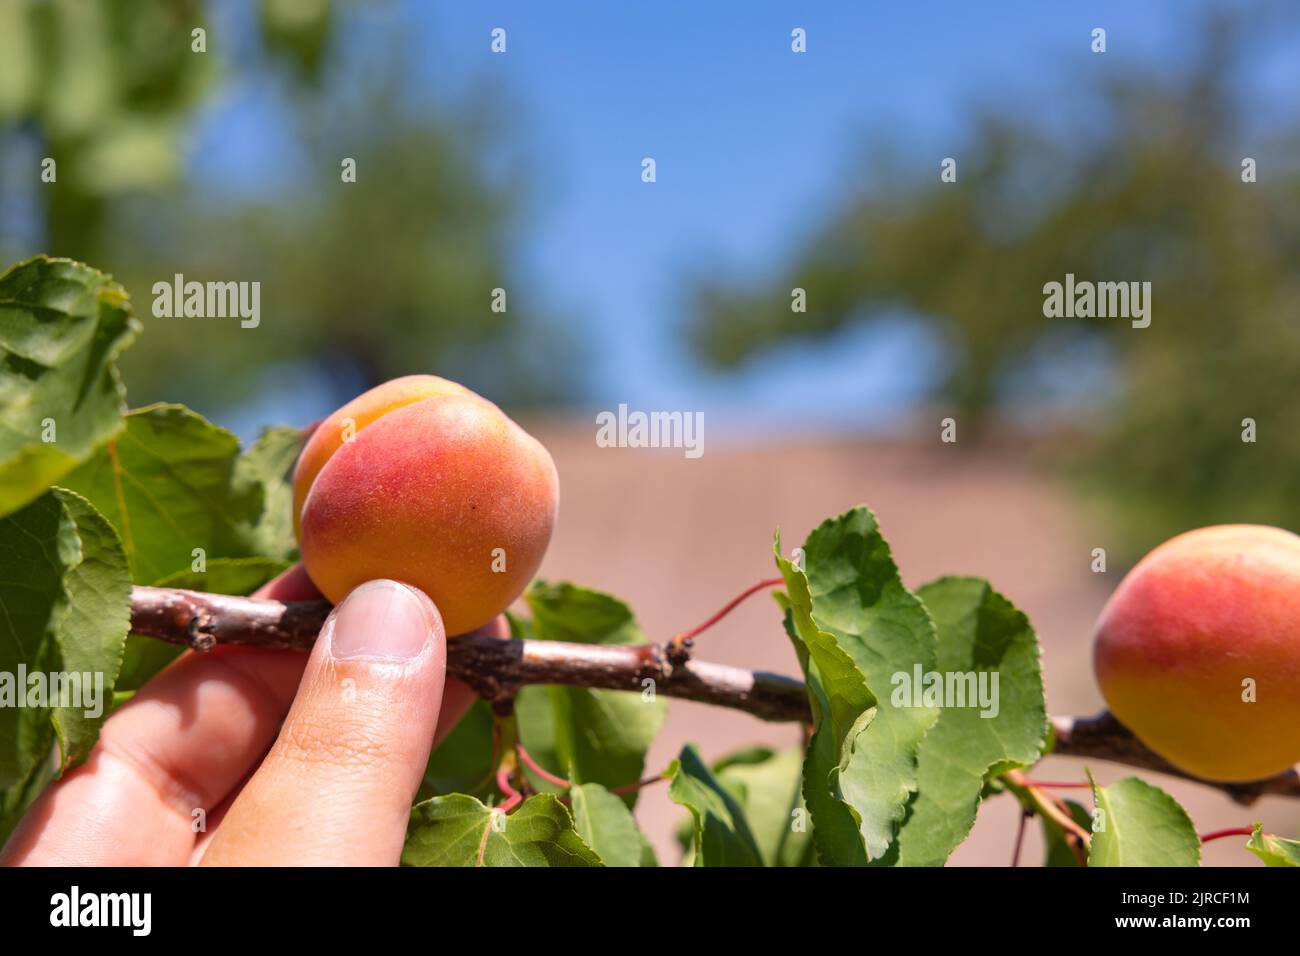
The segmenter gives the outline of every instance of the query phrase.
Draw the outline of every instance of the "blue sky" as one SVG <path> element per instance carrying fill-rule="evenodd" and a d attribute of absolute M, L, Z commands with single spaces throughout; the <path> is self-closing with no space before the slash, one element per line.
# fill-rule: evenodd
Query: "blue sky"
<path fill-rule="evenodd" d="M 385 50 L 371 38 L 385 19 L 396 18 L 421 53 L 421 73 L 411 78 L 412 95 L 452 103 L 484 87 L 504 92 L 509 111 L 502 133 L 528 162 L 538 202 L 515 251 L 521 273 L 551 311 L 577 324 L 595 359 L 581 388 L 584 406 L 724 410 L 737 426 L 807 421 L 809 408 L 791 404 L 811 383 L 817 392 L 814 414 L 831 425 L 876 425 L 923 394 L 942 355 L 914 324 L 900 320 L 816 346 L 798 345 L 737 374 L 714 375 L 696 365 L 682 345 L 685 279 L 706 269 L 753 276 L 775 266 L 860 180 L 855 148 L 866 134 L 887 133 L 935 164 L 958 150 L 972 102 L 992 102 L 1047 118 L 1070 117 L 1071 85 L 1083 71 L 1110 69 L 1129 59 L 1175 67 L 1184 59 L 1194 4 L 1183 0 L 1070 3 L 1022 2 L 796 3 L 408 2 L 366 6 L 349 16 L 350 60 L 358 69 Z M 220 192 L 271 189 L 291 174 L 274 98 L 261 85 L 233 78 L 203 115 L 193 151 L 195 176 Z M 1297 50 L 1293 37 L 1262 50 L 1249 78 L 1262 129 L 1295 99 Z M 1089 53 L 1090 31 L 1106 27 L 1109 51 L 1104 57 Z M 642 184 L 639 164 L 646 155 L 656 159 L 658 182 Z M 508 53 L 489 52 L 490 30 L 507 30 Z M 807 30 L 808 53 L 790 52 L 790 30 Z M 276 410 L 280 419 L 301 419 L 301 409 Z"/>

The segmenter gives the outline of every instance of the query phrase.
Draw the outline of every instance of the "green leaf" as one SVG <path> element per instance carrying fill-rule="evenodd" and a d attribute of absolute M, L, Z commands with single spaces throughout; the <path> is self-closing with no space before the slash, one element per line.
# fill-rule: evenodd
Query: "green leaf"
<path fill-rule="evenodd" d="M 1277 837 L 1263 832 L 1261 824 L 1255 823 L 1253 832 L 1246 845 L 1247 849 L 1256 854 L 1268 867 L 1300 867 L 1300 841 L 1291 840 Z"/>
<path fill-rule="evenodd" d="M 262 510 L 262 489 L 245 467 L 238 467 L 239 445 L 235 436 L 180 405 L 157 405 L 127 414 L 122 436 L 109 442 L 103 451 L 64 479 L 67 486 L 88 498 L 111 522 L 122 537 L 135 582 L 150 585 L 192 567 L 196 549 L 202 549 L 204 560 L 255 556 L 248 537 Z"/>
<path fill-rule="evenodd" d="M 1044 867 L 1081 868 L 1083 864 L 1067 842 L 1064 828 L 1046 815 L 1039 814 L 1043 829 L 1045 853 Z M 1074 801 L 1064 800 L 1065 806 L 1072 819 L 1086 831 L 1092 826 L 1092 816 L 1084 806 Z"/>
<path fill-rule="evenodd" d="M 607 866 L 633 867 L 657 865 L 653 851 L 624 801 L 599 784 L 575 784 L 570 790 L 572 811 L 578 833 Z"/>
<path fill-rule="evenodd" d="M 490 704 L 478 698 L 448 735 L 431 753 L 418 796 L 422 800 L 437 796 L 458 793 L 484 798 L 495 792 L 493 756 L 494 745 L 493 728 L 494 721 Z"/>
<path fill-rule="evenodd" d="M 579 783 L 599 783 L 610 789 L 638 781 L 644 770 L 646 753 L 663 720 L 666 705 L 659 695 L 555 686 L 531 686 L 522 689 L 515 702 L 520 738 L 532 756 L 549 771 Z M 627 606 L 610 595 L 569 585 L 535 582 L 526 595 L 532 613 L 531 634 L 535 639 L 610 645 L 644 644 L 645 638 Z M 541 790 L 550 786 L 530 777 Z M 636 801 L 634 793 L 625 799 L 630 806 Z"/>
<path fill-rule="evenodd" d="M 299 454 L 306 440 L 301 429 L 279 426 L 265 429 L 256 441 L 240 458 L 238 468 L 262 488 L 262 512 L 251 532 L 251 545 L 256 553 L 288 561 L 296 560 L 298 550 L 293 528 L 292 505 L 292 475 Z"/>
<path fill-rule="evenodd" d="M 408 866 L 428 866 L 565 867 L 602 865 L 600 858 L 587 846 L 574 828 L 573 817 L 553 794 L 539 794 L 527 799 L 515 812 L 504 814 L 463 793 L 429 799 L 413 806 L 401 863 Z"/>
<path fill-rule="evenodd" d="M 0 789 L 0 849 L 4 846 L 10 835 L 33 802 L 37 799 L 47 786 L 60 776 L 58 748 L 54 744 L 53 727 L 47 724 L 43 731 L 44 742 L 37 748 L 43 757 L 35 763 L 26 777 L 7 788 Z"/>
<path fill-rule="evenodd" d="M 1188 814 L 1172 796 L 1136 777 L 1127 777 L 1105 788 L 1093 784 L 1095 808 L 1088 866 L 1121 866 L 1194 867 L 1200 865 L 1200 839 Z"/>
<path fill-rule="evenodd" d="M 132 634 L 127 637 L 124 648 L 122 662 L 115 688 L 117 692 L 132 693 L 138 690 L 151 678 L 187 650 L 184 646 L 156 639 Z"/>
<path fill-rule="evenodd" d="M 204 572 L 188 570 L 178 572 L 156 582 L 157 586 L 239 595 L 250 594 L 289 566 L 286 562 L 270 558 L 254 557 L 229 559 L 220 558 L 207 562 Z M 116 691 L 135 691 L 177 657 L 185 651 L 185 647 L 148 637 L 128 635 L 121 667 L 116 685 Z"/>
<path fill-rule="evenodd" d="M 669 789 L 669 799 L 689 809 L 694 824 L 693 861 L 695 866 L 763 866 L 763 858 L 740 805 L 712 774 L 692 745 L 686 745 L 669 771 L 672 777 Z"/>
<path fill-rule="evenodd" d="M 1036 637 L 1026 617 L 982 579 L 946 577 L 920 588 L 918 593 L 936 624 L 938 640 L 937 674 L 953 697 L 943 700 L 939 718 L 922 741 L 918 754 L 917 793 L 899 836 L 899 865 L 941 866 L 973 827 L 986 774 L 1030 765 L 1041 757 L 1048 729 Z M 910 693 L 920 694 L 915 672 L 897 677 L 890 704 L 901 704 Z"/>
<path fill-rule="evenodd" d="M 637 645 L 646 643 L 645 636 L 625 603 L 608 594 L 566 583 L 550 583 L 540 580 L 533 583 L 526 596 L 532 615 L 532 633 L 537 639 L 601 645 Z"/>
<path fill-rule="evenodd" d="M 38 257 L 21 262 L 0 276 L 0 515 L 11 513 L 34 499 L 84 461 L 121 429 L 126 396 L 115 365 L 116 357 L 131 343 L 138 329 L 125 292 L 109 276 L 71 260 Z"/>
<path fill-rule="evenodd" d="M 904 587 L 873 514 L 861 506 L 825 522 L 811 533 L 804 547 L 805 572 L 777 554 L 778 564 L 787 583 L 787 628 L 807 669 L 816 728 L 804 774 L 804 795 L 813 818 L 815 843 L 822 863 L 829 865 L 853 865 L 885 859 L 917 784 L 917 756 L 921 740 L 939 716 L 937 706 L 893 706 L 885 695 L 895 674 L 934 670 L 937 650 L 934 625 L 920 600 Z M 851 826 L 861 834 L 856 840 L 849 835 Z"/>
<path fill-rule="evenodd" d="M 861 832 L 861 816 L 845 799 L 839 784 L 842 760 L 851 759 L 856 736 L 875 716 L 877 703 L 861 672 L 831 634 L 821 630 L 811 618 L 812 601 L 805 575 L 791 562 L 781 556 L 779 535 L 775 541 L 776 561 L 785 579 L 789 593 L 776 596 L 786 611 L 785 628 L 792 641 L 805 676 L 813 719 L 813 730 L 806 749 L 803 771 L 803 795 L 813 821 L 815 845 L 820 862 L 829 866 L 857 866 L 869 863 L 866 845 Z"/>
<path fill-rule="evenodd" d="M 234 595 L 249 595 L 291 566 L 288 561 L 276 558 L 256 556 L 240 558 L 217 558 L 206 561 L 203 570 L 186 569 L 176 572 L 158 580 L 155 586 L 161 587 L 203 591 L 211 593 Z"/>
<path fill-rule="evenodd" d="M 123 656 L 123 649 L 130 621 L 131 581 L 123 548 L 114 530 L 86 499 L 61 488 L 53 491 L 74 524 L 80 547 L 79 560 L 65 571 L 63 585 L 68 601 L 54 633 L 56 653 L 52 661 L 55 672 L 86 675 L 95 684 L 98 703 L 89 710 L 81 704 L 53 708 L 52 717 L 62 756 L 62 769 L 84 760 L 96 740 L 110 703 Z"/>
<path fill-rule="evenodd" d="M 807 866 L 813 863 L 812 835 L 801 793 L 802 768 L 804 757 L 800 750 L 793 748 L 778 752 L 755 746 L 730 755 L 714 764 L 713 774 L 740 805 L 766 866 Z"/>
<path fill-rule="evenodd" d="M 130 583 L 124 554 L 112 528 L 83 498 L 56 488 L 19 511 L 0 520 L 0 791 L 6 792 L 2 802 L 9 811 L 26 805 L 48 778 L 50 760 L 56 772 L 83 758 L 94 742 L 111 701 L 129 621 Z M 59 688 L 75 695 L 63 706 L 54 706 Z M 57 740 L 58 756 L 51 758 L 52 746 Z"/>

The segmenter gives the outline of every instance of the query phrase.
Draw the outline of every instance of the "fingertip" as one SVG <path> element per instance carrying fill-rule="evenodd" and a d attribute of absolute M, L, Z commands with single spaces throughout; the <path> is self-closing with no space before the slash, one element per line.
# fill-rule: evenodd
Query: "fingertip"
<path fill-rule="evenodd" d="M 336 607 L 326 623 L 322 637 L 327 639 L 327 651 L 334 660 L 350 660 L 364 658 L 383 660 L 415 660 L 431 644 L 441 667 L 445 670 L 445 629 L 439 610 L 431 599 L 418 589 L 394 580 L 378 579 L 362 584 L 349 593 Z"/>

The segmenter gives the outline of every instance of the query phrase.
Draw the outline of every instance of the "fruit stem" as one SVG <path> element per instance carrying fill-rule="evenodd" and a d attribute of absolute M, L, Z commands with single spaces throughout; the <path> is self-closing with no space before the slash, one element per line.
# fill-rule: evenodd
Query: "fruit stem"
<path fill-rule="evenodd" d="M 655 783 L 670 779 L 663 773 L 655 776 L 645 778 L 635 783 L 627 784 L 612 788 L 610 792 L 616 795 L 626 795 L 637 792 L 645 787 Z"/>
<path fill-rule="evenodd" d="M 745 590 L 735 597 L 707 620 L 695 627 L 674 636 L 669 642 L 670 648 L 679 652 L 683 650 L 687 642 L 717 623 L 747 598 L 763 589 L 779 585 L 784 583 L 784 578 L 777 577 L 763 580 Z"/>
<path fill-rule="evenodd" d="M 524 796 L 512 786 L 510 779 L 513 768 L 513 761 L 503 761 L 497 771 L 496 780 L 498 788 L 508 798 L 496 808 L 503 813 L 508 813 L 521 803 Z"/>
<path fill-rule="evenodd" d="M 505 813 L 517 807 L 524 798 L 524 791 L 528 789 L 528 781 L 522 774 L 519 765 L 518 752 L 521 748 L 518 736 L 516 719 L 512 712 L 506 714 L 493 712 L 493 760 L 497 767 L 495 779 L 499 790 L 507 799 L 496 808 Z M 513 784 L 517 774 L 519 788 Z"/>
<path fill-rule="evenodd" d="M 645 787 L 657 782 L 670 779 L 666 774 L 645 778 L 639 781 L 614 787 L 609 789 L 609 793 L 619 796 L 623 796 L 638 792 Z M 559 799 L 567 805 L 571 802 L 570 794 L 563 794 Z"/>
<path fill-rule="evenodd" d="M 520 760 L 539 777 L 548 782 L 567 790 L 570 786 L 570 781 L 551 773 L 537 763 L 521 742 L 517 742 L 515 750 Z"/>
<path fill-rule="evenodd" d="M 1028 784 L 1041 789 L 1089 789 L 1092 785 L 1087 782 L 1052 782 L 1033 780 L 1028 780 Z"/>
<path fill-rule="evenodd" d="M 1022 807 L 1022 811 L 1017 830 L 1010 867 L 1018 867 L 1024 835 L 1028 821 L 1034 814 L 1033 810 L 1028 807 Z"/>
<path fill-rule="evenodd" d="M 1252 836 L 1255 828 L 1247 826 L 1219 830 L 1204 834 L 1200 836 L 1201 843 L 1205 843 L 1222 838 L 1233 836 Z"/>
<path fill-rule="evenodd" d="M 1010 770 L 1001 776 L 1023 805 L 1050 819 L 1065 831 L 1067 842 L 1080 864 L 1086 866 L 1087 859 L 1086 851 L 1090 843 L 1090 834 L 1075 821 L 1061 799 L 1040 789 L 1040 785 L 1029 781 L 1020 771 Z"/>

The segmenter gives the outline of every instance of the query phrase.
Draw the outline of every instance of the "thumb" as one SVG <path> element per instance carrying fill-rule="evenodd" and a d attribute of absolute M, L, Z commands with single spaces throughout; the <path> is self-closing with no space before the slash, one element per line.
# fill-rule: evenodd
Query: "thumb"
<path fill-rule="evenodd" d="M 270 752 L 232 804 L 202 860 L 207 865 L 393 865 L 399 861 L 411 805 L 428 761 L 446 680 L 445 632 L 438 609 L 424 593 L 393 581 L 379 580 L 360 585 L 333 610 L 315 644 L 294 702 Z"/>

